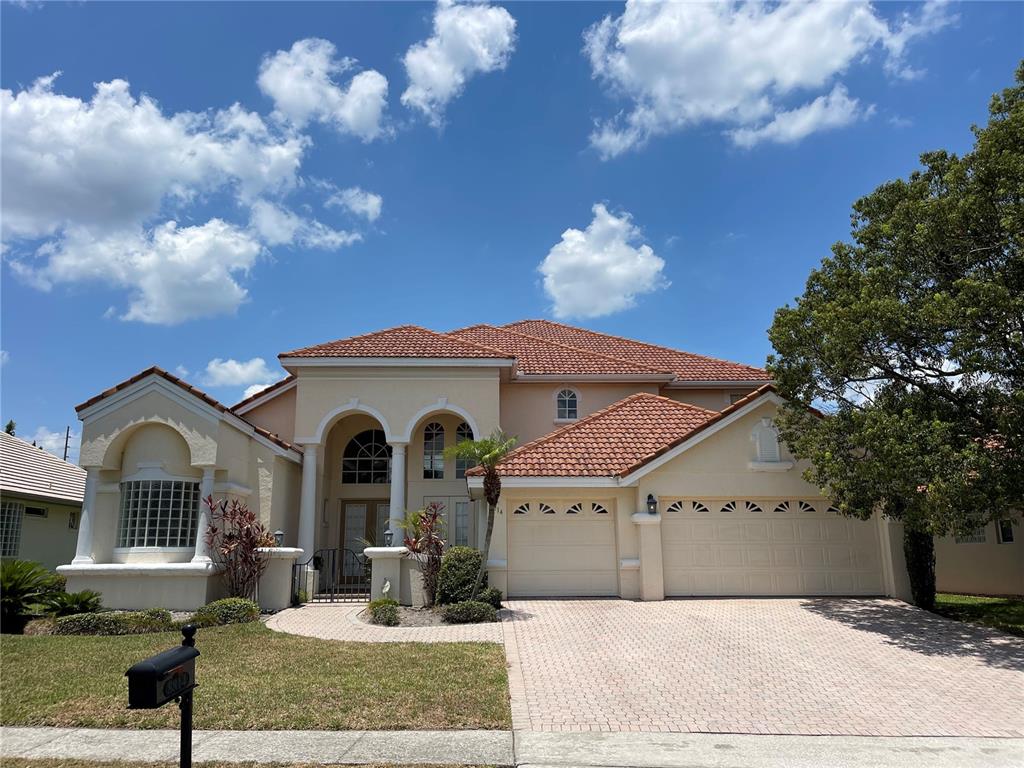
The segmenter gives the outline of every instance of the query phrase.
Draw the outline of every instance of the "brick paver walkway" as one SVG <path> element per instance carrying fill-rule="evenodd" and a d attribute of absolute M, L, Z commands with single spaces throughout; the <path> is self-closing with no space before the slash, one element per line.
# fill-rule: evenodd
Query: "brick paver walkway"
<path fill-rule="evenodd" d="M 315 603 L 281 611 L 266 621 L 269 628 L 276 631 L 325 639 L 358 642 L 502 642 L 502 629 L 499 623 L 421 627 L 385 627 L 366 624 L 358 618 L 358 613 L 366 608 L 366 604 Z"/>
<path fill-rule="evenodd" d="M 947 620 L 895 601 L 810 599 L 676 600 L 647 603 L 612 600 L 553 600 L 513 601 L 504 625 L 514 728 L 538 731 L 627 731 L 920 736 L 1024 736 L 1024 641 L 999 633 Z"/>

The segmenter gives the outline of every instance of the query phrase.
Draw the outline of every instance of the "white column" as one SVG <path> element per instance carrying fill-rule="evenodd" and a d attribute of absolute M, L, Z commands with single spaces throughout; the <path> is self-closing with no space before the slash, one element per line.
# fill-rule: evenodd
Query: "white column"
<path fill-rule="evenodd" d="M 390 444 L 392 451 L 389 520 L 389 527 L 393 534 L 392 546 L 401 546 L 404 534 L 400 526 L 404 522 L 406 509 L 406 454 L 407 444 L 394 442 Z"/>
<path fill-rule="evenodd" d="M 206 534 L 210 520 L 210 511 L 205 500 L 213 496 L 214 484 L 215 466 L 203 466 L 203 475 L 200 486 L 200 505 L 197 526 L 194 557 L 191 562 L 198 563 L 207 563 L 211 562 L 209 547 L 206 538 Z"/>
<path fill-rule="evenodd" d="M 87 475 L 83 502 L 79 519 L 78 535 L 75 556 L 71 564 L 94 564 L 93 551 L 93 526 L 95 511 L 96 495 L 99 478 L 100 467 L 86 467 Z"/>
<path fill-rule="evenodd" d="M 313 556 L 315 549 L 315 535 L 317 515 L 316 495 L 318 454 L 318 444 L 306 444 L 303 449 L 303 463 L 298 538 L 298 545 L 304 552 L 300 561 L 305 561 Z"/>

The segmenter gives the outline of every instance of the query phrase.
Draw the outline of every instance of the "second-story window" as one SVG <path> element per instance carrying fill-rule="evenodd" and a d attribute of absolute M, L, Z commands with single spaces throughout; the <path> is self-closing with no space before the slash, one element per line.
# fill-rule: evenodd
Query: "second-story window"
<path fill-rule="evenodd" d="M 444 479 L 444 428 L 440 423 L 432 422 L 425 427 L 424 432 L 423 479 Z"/>
<path fill-rule="evenodd" d="M 466 441 L 472 441 L 474 437 L 472 430 L 466 422 L 461 422 L 457 428 L 456 433 L 456 444 Z M 456 479 L 464 479 L 466 471 L 471 468 L 472 462 L 468 459 L 456 458 Z"/>
<path fill-rule="evenodd" d="M 573 420 L 578 418 L 578 397 L 575 391 L 567 388 L 559 391 L 556 397 L 556 418 L 560 420 Z"/>

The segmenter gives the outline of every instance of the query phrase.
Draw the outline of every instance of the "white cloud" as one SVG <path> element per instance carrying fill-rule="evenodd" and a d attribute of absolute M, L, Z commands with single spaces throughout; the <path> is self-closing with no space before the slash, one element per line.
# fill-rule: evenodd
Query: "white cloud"
<path fill-rule="evenodd" d="M 601 203 L 592 207 L 594 218 L 584 231 L 572 228 L 565 231 L 560 242 L 551 249 L 538 268 L 544 277 L 544 290 L 553 301 L 553 310 L 556 317 L 595 317 L 611 314 L 633 306 L 637 296 L 667 287 L 669 283 L 663 276 L 664 260 L 657 256 L 649 245 L 641 244 L 642 234 L 625 211 L 616 217 Z"/>
<path fill-rule="evenodd" d="M 66 436 L 65 431 L 54 432 L 45 427 L 38 427 L 32 437 L 24 438 L 59 458 L 63 458 Z M 68 455 L 67 460 L 72 463 L 77 463 L 79 453 L 81 434 L 72 431 L 68 440 Z"/>
<path fill-rule="evenodd" d="M 336 48 L 331 42 L 316 37 L 295 41 L 290 50 L 281 50 L 264 58 L 258 78 L 259 88 L 274 101 L 276 114 L 299 129 L 314 121 L 331 125 L 341 132 L 352 134 L 366 141 L 372 141 L 385 133 L 384 114 L 387 103 L 388 83 L 386 77 L 374 70 L 365 70 L 354 75 L 344 88 L 337 81 L 337 77 L 355 69 L 356 61 L 350 58 L 338 58 Z"/>
<path fill-rule="evenodd" d="M 269 246 L 297 243 L 305 247 L 327 250 L 335 250 L 361 240 L 360 234 L 333 229 L 314 219 L 305 219 L 285 208 L 272 202 L 261 200 L 253 204 L 250 225 Z"/>
<path fill-rule="evenodd" d="M 505 68 L 514 49 L 516 21 L 504 8 L 480 3 L 458 4 L 449 0 L 439 0 L 434 11 L 432 36 L 410 47 L 403 58 L 409 85 L 400 98 L 404 106 L 421 111 L 434 126 L 441 126 L 447 103 L 461 94 L 469 78 L 479 73 L 486 73 Z"/>
<path fill-rule="evenodd" d="M 380 195 L 366 191 L 358 187 L 351 187 L 332 194 L 326 201 L 325 206 L 330 207 L 335 206 L 344 208 L 354 214 L 365 217 L 369 222 L 373 222 L 381 215 L 383 199 Z"/>
<path fill-rule="evenodd" d="M 241 399 L 243 400 L 247 399 L 260 392 L 266 389 L 271 384 L 255 384 L 245 388 Z"/>
<path fill-rule="evenodd" d="M 69 229 L 59 238 L 44 245 L 37 251 L 43 266 L 36 266 L 34 262 L 12 261 L 11 266 L 15 272 L 41 290 L 48 290 L 57 284 L 97 281 L 129 289 L 131 305 L 120 318 L 154 324 L 174 325 L 195 318 L 234 312 L 248 295 L 236 279 L 250 270 L 264 247 L 246 231 L 219 219 L 212 219 L 201 226 L 179 227 L 175 221 L 168 221 L 148 231 L 128 229 L 98 236 L 83 228 Z"/>
<path fill-rule="evenodd" d="M 879 46 L 885 51 L 885 71 L 902 78 L 919 75 L 904 63 L 910 41 L 943 28 L 951 19 L 943 2 L 928 2 L 890 23 L 868 3 L 819 3 L 791 2 L 654 3 L 629 0 L 621 16 L 605 18 L 584 31 L 584 48 L 594 76 L 606 84 L 612 95 L 627 99 L 632 106 L 610 119 L 597 122 L 590 143 L 607 159 L 644 144 L 652 137 L 702 123 L 722 124 L 734 138 L 781 122 L 767 132 L 785 136 L 788 127 L 800 122 L 805 135 L 824 127 L 834 127 L 838 106 L 830 112 L 815 100 L 791 107 L 805 92 L 820 92 L 852 65 L 864 61 Z M 814 123 L 816 114 L 825 122 Z"/>
<path fill-rule="evenodd" d="M 209 361 L 201 377 L 201 383 L 207 386 L 218 387 L 246 387 L 257 385 L 264 387 L 282 378 L 284 374 L 279 371 L 272 370 L 263 358 L 255 357 L 246 361 L 216 358 Z"/>
<path fill-rule="evenodd" d="M 6 365 L 9 361 L 10 357 L 8 351 L 0 349 L 0 365 Z"/>
<path fill-rule="evenodd" d="M 183 365 L 180 364 L 175 367 L 174 372 L 176 376 L 183 379 L 187 377 L 190 373 L 188 369 Z"/>
<path fill-rule="evenodd" d="M 871 113 L 872 109 L 865 110 L 861 108 L 857 99 L 850 98 L 845 87 L 838 83 L 828 95 L 820 96 L 811 102 L 792 110 L 778 112 L 771 121 L 756 128 L 741 128 L 731 132 L 730 136 L 737 145 L 748 148 L 765 141 L 786 144 L 798 142 L 810 134 L 827 129 L 843 127 Z"/>

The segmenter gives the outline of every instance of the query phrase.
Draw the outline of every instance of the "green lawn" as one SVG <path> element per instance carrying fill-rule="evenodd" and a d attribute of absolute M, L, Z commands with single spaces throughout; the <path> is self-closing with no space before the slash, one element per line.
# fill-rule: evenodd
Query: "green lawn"
<path fill-rule="evenodd" d="M 987 626 L 1020 636 L 1024 636 L 1024 599 L 982 597 L 940 593 L 936 595 L 935 612 L 946 617 L 966 622 Z"/>
<path fill-rule="evenodd" d="M 505 652 L 499 644 L 345 643 L 275 633 L 257 623 L 207 629 L 199 631 L 194 723 L 199 729 L 304 729 L 327 730 L 368 729 L 510 729 Z M 137 661 L 180 642 L 180 635 L 170 633 L 119 637 L 5 636 L 0 637 L 0 723 L 7 725 L 155 728 L 178 727 L 178 710 L 173 704 L 154 711 L 128 711 L 124 671 Z"/>

